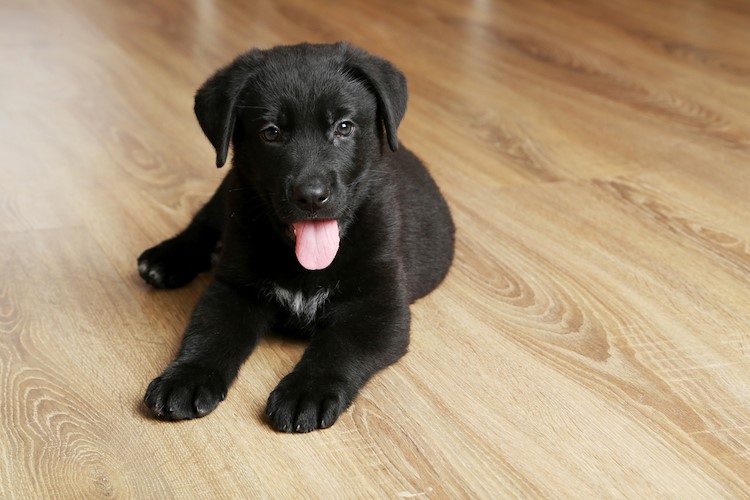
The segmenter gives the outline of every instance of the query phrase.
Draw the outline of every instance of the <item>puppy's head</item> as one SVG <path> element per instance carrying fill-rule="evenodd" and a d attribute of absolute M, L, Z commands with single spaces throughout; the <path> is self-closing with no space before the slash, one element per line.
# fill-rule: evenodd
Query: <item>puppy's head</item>
<path fill-rule="evenodd" d="M 279 234 L 294 244 L 299 264 L 308 269 L 322 269 L 331 264 L 338 250 L 340 235 L 351 221 L 350 217 L 365 196 L 386 148 L 385 143 L 394 151 L 398 148 L 397 129 L 406 109 L 407 91 L 404 75 L 388 62 L 344 43 L 328 45 L 296 45 L 249 51 L 213 75 L 196 93 L 195 112 L 202 129 L 215 148 L 217 167 L 226 163 L 230 142 L 234 151 L 233 164 L 239 175 L 251 185 L 266 205 Z"/>

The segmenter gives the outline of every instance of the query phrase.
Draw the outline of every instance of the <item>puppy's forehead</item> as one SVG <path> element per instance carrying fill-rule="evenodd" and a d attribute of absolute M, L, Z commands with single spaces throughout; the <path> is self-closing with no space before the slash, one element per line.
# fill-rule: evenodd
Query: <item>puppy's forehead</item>
<path fill-rule="evenodd" d="M 274 57 L 259 67 L 249 81 L 250 97 L 258 105 L 273 113 L 289 113 L 298 114 L 315 113 L 324 110 L 349 109 L 353 111 L 363 108 L 367 109 L 374 105 L 374 97 L 370 99 L 370 93 L 365 84 L 348 73 L 343 61 L 326 57 L 301 57 Z"/>

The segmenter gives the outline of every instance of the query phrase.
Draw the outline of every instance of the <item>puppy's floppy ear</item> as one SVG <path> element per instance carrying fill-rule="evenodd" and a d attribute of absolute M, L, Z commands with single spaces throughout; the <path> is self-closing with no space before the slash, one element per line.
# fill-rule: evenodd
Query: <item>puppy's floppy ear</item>
<path fill-rule="evenodd" d="M 202 85 L 195 95 L 194 111 L 201 128 L 216 150 L 216 165 L 220 168 L 225 164 L 236 120 L 235 104 L 240 93 L 244 87 L 258 62 L 260 50 L 253 50 L 236 58 L 232 63 L 218 71 Z"/>
<path fill-rule="evenodd" d="M 369 54 L 365 51 L 349 45 L 341 44 L 346 49 L 346 72 L 359 80 L 363 80 L 374 93 L 377 99 L 378 111 L 385 127 L 388 143 L 391 150 L 396 151 L 398 147 L 397 129 L 405 113 L 408 95 L 406 77 L 393 65 L 384 59 Z"/>

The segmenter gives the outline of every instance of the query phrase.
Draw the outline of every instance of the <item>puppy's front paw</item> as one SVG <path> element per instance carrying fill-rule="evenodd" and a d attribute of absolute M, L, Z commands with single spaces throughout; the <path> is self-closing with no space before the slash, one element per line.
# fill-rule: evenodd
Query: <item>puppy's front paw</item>
<path fill-rule="evenodd" d="M 204 416 L 213 411 L 216 407 L 226 396 L 227 386 L 220 374 L 213 370 L 207 369 L 197 365 L 171 365 L 163 374 L 152 381 L 147 389 L 144 399 L 146 406 L 158 417 L 170 420 L 190 419 Z"/>
<path fill-rule="evenodd" d="M 174 288 L 182 286 L 190 282 L 197 274 L 210 268 L 211 264 L 211 252 L 201 250 L 200 245 L 176 237 L 165 241 L 143 252 L 138 258 L 138 271 L 140 275 L 147 283 L 156 288 Z"/>
<path fill-rule="evenodd" d="M 267 403 L 266 414 L 272 427 L 278 431 L 287 432 L 309 432 L 313 430 L 330 427 L 348 406 L 356 394 L 356 390 L 352 390 L 343 378 L 314 376 L 304 373 L 292 372 L 284 378 L 270 395 Z"/>

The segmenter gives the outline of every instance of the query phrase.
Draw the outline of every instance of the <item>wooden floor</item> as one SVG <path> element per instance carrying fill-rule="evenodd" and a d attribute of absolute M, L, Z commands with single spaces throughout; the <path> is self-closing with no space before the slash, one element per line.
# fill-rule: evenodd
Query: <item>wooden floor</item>
<path fill-rule="evenodd" d="M 750 497 L 750 6 L 744 1 L 564 1 L 434 0 L 357 2 L 162 0 L 0 0 L 0 498 L 298 498 L 498 498 L 507 496 L 581 498 L 707 498 Z M 146 418 L 139 403 L 147 384 L 173 356 L 189 313 L 208 277 L 178 291 L 151 291 L 136 275 L 135 258 L 142 250 L 179 230 L 226 173 L 213 168 L 213 151 L 192 116 L 192 93 L 211 72 L 251 46 L 345 39 L 394 61 L 409 77 L 411 98 L 399 137 L 426 160 L 452 206 L 458 228 L 457 259 L 445 285 L 413 307 L 412 349 L 402 361 L 377 376 L 332 429 L 305 435 L 274 434 L 260 417 L 268 394 L 299 357 L 305 345 L 272 338 L 264 341 L 243 369 L 227 400 L 206 419 L 173 424 Z"/>

